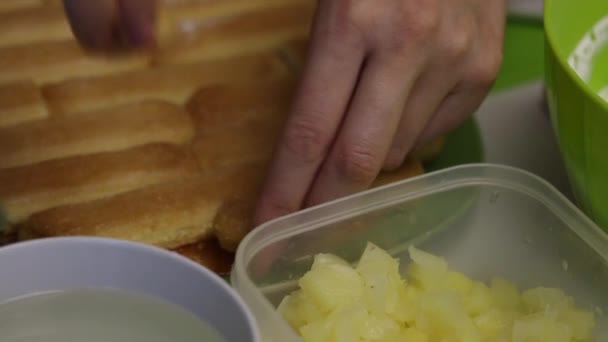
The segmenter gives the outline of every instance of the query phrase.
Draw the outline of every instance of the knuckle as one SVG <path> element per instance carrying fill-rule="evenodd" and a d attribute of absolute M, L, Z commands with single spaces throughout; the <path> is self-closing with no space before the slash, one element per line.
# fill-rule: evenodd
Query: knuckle
<path fill-rule="evenodd" d="M 479 60 L 479 62 L 474 65 L 470 71 L 468 76 L 469 82 L 475 85 L 485 87 L 491 86 L 497 78 L 499 72 L 502 65 L 502 53 L 487 53 L 482 56 Z"/>
<path fill-rule="evenodd" d="M 293 121 L 288 127 L 285 133 L 285 146 L 289 152 L 305 163 L 315 162 L 323 158 L 328 148 L 328 140 L 327 136 L 319 122 L 311 118 L 306 118 L 302 117 Z"/>
<path fill-rule="evenodd" d="M 444 40 L 443 47 L 443 57 L 446 57 L 448 59 L 459 59 L 464 56 L 468 54 L 473 44 L 473 37 L 472 30 L 465 27 L 461 27 L 451 32 Z"/>
<path fill-rule="evenodd" d="M 404 23 L 408 38 L 420 42 L 426 41 L 434 36 L 439 29 L 440 21 L 440 13 L 437 1 L 433 0 L 434 1 L 418 1 L 414 2 L 416 5 L 411 8 L 407 7 L 403 9 L 405 18 Z"/>
<path fill-rule="evenodd" d="M 359 9 L 354 0 L 338 0 L 334 9 L 331 11 L 329 20 L 326 20 L 327 25 L 322 27 L 324 27 L 326 31 L 325 33 L 327 37 L 338 39 L 336 38 L 345 39 L 351 37 L 356 37 L 358 33 L 365 31 L 361 29 L 364 21 L 360 20 Z"/>
<path fill-rule="evenodd" d="M 367 183 L 373 180 L 376 176 L 381 162 L 378 159 L 372 152 L 370 148 L 361 144 L 350 144 L 343 148 L 338 160 L 339 165 L 338 166 L 341 173 L 346 179 L 356 183 Z"/>

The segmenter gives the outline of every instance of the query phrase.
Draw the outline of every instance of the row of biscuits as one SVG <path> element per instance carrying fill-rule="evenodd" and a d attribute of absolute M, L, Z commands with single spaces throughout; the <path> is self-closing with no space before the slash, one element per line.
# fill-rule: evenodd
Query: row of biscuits
<path fill-rule="evenodd" d="M 278 138 L 305 53 L 306 35 L 314 10 L 314 0 L 235 0 L 213 1 L 164 0 L 159 23 L 162 43 L 156 52 L 108 58 L 88 55 L 74 42 L 57 0 L 18 1 L 0 8 L 0 34 L 0 203 L 9 224 L 6 234 L 0 236 L 0 245 L 4 240 L 73 235 L 105 236 L 142 242 L 176 251 L 219 272 L 229 269 L 231 253 L 250 228 L 253 206 L 275 143 Z M 380 185 L 422 173 L 421 161 L 412 159 L 398 171 L 380 175 L 374 186 Z M 188 29 L 189 35 L 176 34 Z"/>

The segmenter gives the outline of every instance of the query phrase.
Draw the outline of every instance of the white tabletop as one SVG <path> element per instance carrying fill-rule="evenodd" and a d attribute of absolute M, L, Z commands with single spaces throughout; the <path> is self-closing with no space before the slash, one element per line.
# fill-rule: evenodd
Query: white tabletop
<path fill-rule="evenodd" d="M 485 162 L 503 164 L 524 169 L 545 178 L 567 196 L 572 199 L 568 178 L 565 169 L 551 125 L 550 118 L 543 112 L 542 105 L 543 86 L 541 82 L 534 82 L 529 84 L 497 93 L 489 97 L 481 107 L 476 115 L 481 131 L 485 155 Z"/>

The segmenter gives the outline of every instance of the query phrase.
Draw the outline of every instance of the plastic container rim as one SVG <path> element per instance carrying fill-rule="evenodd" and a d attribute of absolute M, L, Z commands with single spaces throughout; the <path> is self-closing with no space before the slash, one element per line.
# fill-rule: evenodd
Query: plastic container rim
<path fill-rule="evenodd" d="M 237 251 L 234 268 L 231 275 L 232 285 L 239 289 L 259 289 L 249 277 L 246 270 L 248 261 L 262 249 L 275 241 L 300 234 L 305 231 L 317 229 L 333 221 L 339 221 L 355 213 L 361 214 L 362 210 L 369 211 L 435 192 L 475 185 L 492 185 L 502 187 L 526 194 L 544 205 L 565 223 L 567 227 L 604 260 L 608 263 L 608 236 L 589 218 L 552 185 L 547 181 L 525 170 L 508 166 L 485 163 L 478 163 L 447 168 L 350 196 L 279 218 L 259 226 L 244 239 Z M 270 228 L 283 222 L 288 222 L 294 218 L 304 215 L 312 215 L 323 210 L 335 213 L 289 227 L 260 239 L 259 235 L 263 234 Z M 385 200 L 372 202 L 362 207 L 358 205 L 366 198 L 371 198 L 390 191 L 400 193 L 390 196 Z M 421 189 L 399 192 L 399 189 L 417 183 L 423 183 Z M 253 295 L 266 306 L 271 305 L 259 290 Z M 530 186 L 518 180 L 518 177 L 534 184 Z M 485 170 L 494 173 L 490 176 L 482 174 Z M 438 180 L 433 184 L 427 184 L 429 180 Z M 452 177 L 448 180 L 442 178 L 447 176 Z"/>

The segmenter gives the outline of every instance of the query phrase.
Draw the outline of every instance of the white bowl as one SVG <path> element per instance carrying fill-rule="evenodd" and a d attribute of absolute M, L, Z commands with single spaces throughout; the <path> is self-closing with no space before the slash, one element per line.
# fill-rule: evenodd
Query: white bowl
<path fill-rule="evenodd" d="M 225 281 L 207 269 L 175 253 L 143 244 L 111 239 L 79 237 L 34 240 L 0 248 L 0 302 L 25 295 L 48 291 L 88 288 L 116 289 L 148 295 L 170 302 L 190 311 L 209 324 L 222 334 L 227 342 L 260 342 L 260 336 L 254 317 L 241 299 Z"/>

